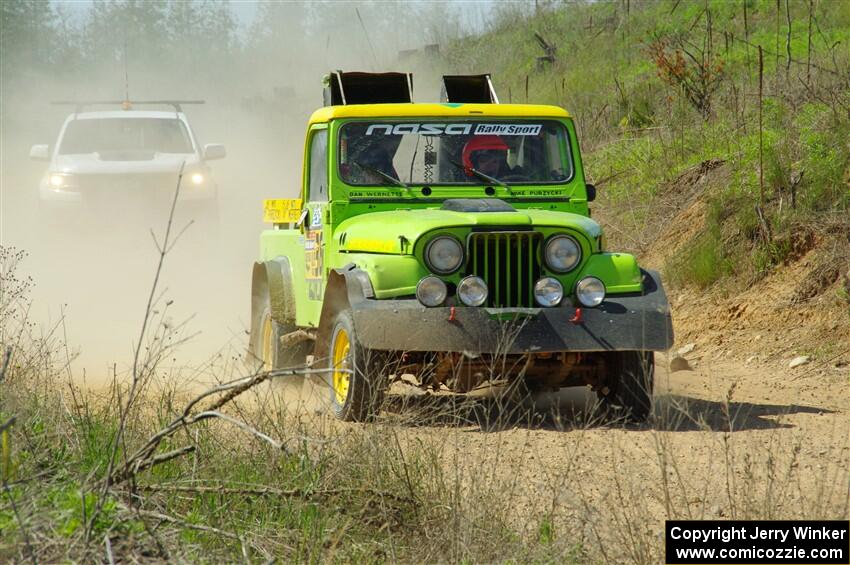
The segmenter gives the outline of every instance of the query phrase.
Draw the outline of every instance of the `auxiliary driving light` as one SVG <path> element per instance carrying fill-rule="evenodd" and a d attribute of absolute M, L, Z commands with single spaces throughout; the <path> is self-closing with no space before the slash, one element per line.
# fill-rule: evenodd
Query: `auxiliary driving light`
<path fill-rule="evenodd" d="M 543 277 L 534 285 L 534 293 L 537 303 L 545 307 L 557 306 L 561 302 L 564 293 L 562 284 L 556 279 L 552 277 Z"/>
<path fill-rule="evenodd" d="M 605 285 L 601 280 L 595 277 L 585 277 L 578 282 L 576 286 L 576 296 L 580 303 L 587 307 L 595 307 L 602 303 L 605 297 Z"/>
<path fill-rule="evenodd" d="M 198 185 L 202 184 L 204 181 L 204 176 L 199 173 L 195 173 L 191 175 L 191 180 L 193 184 Z"/>
<path fill-rule="evenodd" d="M 419 281 L 416 288 L 416 295 L 418 300 L 424 305 L 428 307 L 433 307 L 440 306 L 446 300 L 447 294 L 447 288 L 444 282 L 440 279 L 434 276 L 426 276 Z"/>
<path fill-rule="evenodd" d="M 462 279 L 458 285 L 457 290 L 457 294 L 463 304 L 470 306 L 481 306 L 486 302 L 488 295 L 488 288 L 484 280 L 477 276 L 471 275 Z"/>

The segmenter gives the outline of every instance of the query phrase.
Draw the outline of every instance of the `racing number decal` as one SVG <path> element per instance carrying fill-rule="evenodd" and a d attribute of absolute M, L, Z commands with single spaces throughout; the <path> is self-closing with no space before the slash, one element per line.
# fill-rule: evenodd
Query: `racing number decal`
<path fill-rule="evenodd" d="M 316 206 L 310 215 L 311 218 L 309 227 L 306 231 L 305 238 L 306 277 L 308 297 L 311 300 L 322 300 L 323 296 L 323 264 L 322 211 L 321 206 Z"/>

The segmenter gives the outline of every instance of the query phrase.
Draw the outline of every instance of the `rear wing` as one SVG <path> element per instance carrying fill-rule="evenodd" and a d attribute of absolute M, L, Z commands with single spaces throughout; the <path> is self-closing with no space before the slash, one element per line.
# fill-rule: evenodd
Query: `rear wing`
<path fill-rule="evenodd" d="M 61 101 L 52 101 L 51 104 L 56 105 L 75 106 L 75 112 L 80 112 L 85 108 L 90 106 L 109 105 L 118 105 L 124 110 L 130 110 L 136 105 L 163 105 L 172 106 L 176 112 L 182 112 L 182 105 L 192 105 L 205 104 L 205 100 L 108 100 L 69 101 L 63 100 Z"/>

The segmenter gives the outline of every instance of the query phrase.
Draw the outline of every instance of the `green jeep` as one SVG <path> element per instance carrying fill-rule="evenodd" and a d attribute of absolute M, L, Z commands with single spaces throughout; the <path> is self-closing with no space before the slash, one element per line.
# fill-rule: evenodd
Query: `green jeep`
<path fill-rule="evenodd" d="M 632 255 L 607 251 L 601 226 L 590 218 L 588 203 L 595 198 L 595 187 L 586 184 L 573 120 L 565 110 L 553 106 L 499 103 L 488 75 L 443 77 L 442 103 L 411 103 L 412 76 L 402 73 L 352 73 L 339 71 L 326 76 L 325 105 L 311 115 L 306 138 L 301 199 L 265 201 L 265 219 L 274 225 L 260 237 L 260 260 L 253 267 L 250 355 L 267 370 L 310 364 L 326 384 L 335 416 L 345 420 L 365 420 L 378 411 L 392 375 L 414 375 L 422 389 L 465 393 L 497 383 L 517 383 L 536 390 L 587 385 L 597 392 L 603 405 L 634 421 L 645 420 L 651 409 L 655 352 L 669 349 L 674 341 L 670 309 L 658 273 L 641 269 Z"/>

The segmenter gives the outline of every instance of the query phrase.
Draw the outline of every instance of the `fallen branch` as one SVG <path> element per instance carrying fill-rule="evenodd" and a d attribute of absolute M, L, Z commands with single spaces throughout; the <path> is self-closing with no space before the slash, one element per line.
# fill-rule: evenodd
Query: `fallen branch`
<path fill-rule="evenodd" d="M 305 375 L 346 370 L 337 368 L 325 369 L 304 368 L 272 370 L 259 373 L 216 386 L 200 394 L 188 403 L 180 416 L 149 438 L 145 444 L 129 457 L 122 467 L 111 474 L 111 482 L 126 480 L 140 470 L 152 466 L 151 457 L 161 442 L 178 431 L 199 421 L 211 418 L 219 418 L 234 424 L 258 438 L 269 443 L 278 450 L 285 451 L 284 444 L 236 419 L 217 412 L 218 409 L 251 388 L 271 378 L 295 375 Z M 192 416 L 191 412 L 200 402 L 209 397 L 222 392 L 226 393 L 202 412 Z M 175 457 L 184 454 L 179 452 Z"/>
<path fill-rule="evenodd" d="M 206 411 L 197 415 L 192 419 L 192 423 L 212 418 L 218 418 L 233 424 L 241 429 L 270 444 L 277 450 L 283 451 L 287 451 L 282 443 L 276 440 L 243 422 L 237 419 L 215 411 Z"/>
<path fill-rule="evenodd" d="M 127 479 L 131 476 L 145 470 L 174 459 L 183 455 L 193 452 L 197 448 L 193 445 L 190 445 L 140 461 L 131 470 L 124 473 L 116 473 L 113 477 L 113 482 L 119 482 Z"/>

